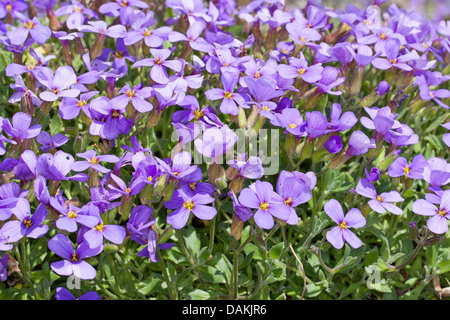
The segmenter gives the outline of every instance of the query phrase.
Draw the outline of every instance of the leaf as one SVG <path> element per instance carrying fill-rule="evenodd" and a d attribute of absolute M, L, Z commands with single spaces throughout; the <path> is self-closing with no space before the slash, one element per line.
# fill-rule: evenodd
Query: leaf
<path fill-rule="evenodd" d="M 274 260 L 279 258 L 280 257 L 284 247 L 284 243 L 279 243 L 271 248 L 269 254 L 270 258 L 274 259 Z"/>
<path fill-rule="evenodd" d="M 193 291 L 186 293 L 186 299 L 195 300 L 206 300 L 210 299 L 210 295 L 208 292 L 198 289 L 193 290 Z"/>
<path fill-rule="evenodd" d="M 440 261 L 438 264 L 438 273 L 440 274 L 444 274 L 448 272 L 450 272 L 450 260 L 443 260 L 445 261 Z"/>

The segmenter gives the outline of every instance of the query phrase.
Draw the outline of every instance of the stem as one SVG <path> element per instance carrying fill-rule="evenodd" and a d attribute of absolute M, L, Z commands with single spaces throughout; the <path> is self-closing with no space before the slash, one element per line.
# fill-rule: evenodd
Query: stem
<path fill-rule="evenodd" d="M 388 265 L 387 268 L 393 271 L 397 271 L 404 268 L 405 267 L 411 263 L 415 258 L 420 250 L 423 246 L 422 242 L 421 244 L 420 242 L 416 247 L 414 251 L 408 259 L 407 261 L 402 264 L 398 266 L 392 266 Z"/>
<path fill-rule="evenodd" d="M 19 270 L 16 271 L 25 282 L 33 289 L 36 299 L 40 300 L 42 299 L 38 292 L 34 286 L 33 283 L 30 278 L 27 270 L 23 260 L 22 261 L 21 255 L 18 249 L 17 244 L 15 244 L 14 247 L 14 252 L 17 260 L 19 264 Z"/>
<path fill-rule="evenodd" d="M 236 249 L 236 242 L 237 242 L 234 238 L 233 241 L 233 269 L 232 284 L 233 284 L 230 289 L 233 299 L 236 300 L 238 295 L 238 253 Z"/>
<path fill-rule="evenodd" d="M 122 291 L 120 288 L 119 284 L 119 280 L 117 272 L 114 261 L 112 258 L 113 257 L 109 254 L 108 253 L 108 258 L 112 269 L 115 282 L 115 290 L 118 292 L 115 292 L 119 295 L 120 299 L 124 299 L 123 294 L 122 296 Z"/>
<path fill-rule="evenodd" d="M 216 220 L 217 214 L 212 220 L 210 223 L 210 234 L 209 245 L 208 249 L 210 253 L 211 254 L 212 254 L 214 245 L 215 232 Z"/>
<path fill-rule="evenodd" d="M 177 296 L 176 291 L 172 286 L 171 282 L 167 269 L 165 262 L 160 251 L 159 246 L 156 246 L 156 251 L 159 263 L 160 263 L 164 278 L 165 278 L 168 287 L 169 295 L 170 299 L 177 299 Z"/>

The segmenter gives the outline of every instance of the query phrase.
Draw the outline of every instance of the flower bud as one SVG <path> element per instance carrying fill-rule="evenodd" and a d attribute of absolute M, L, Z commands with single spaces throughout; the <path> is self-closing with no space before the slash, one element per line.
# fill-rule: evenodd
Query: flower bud
<path fill-rule="evenodd" d="M 153 198 L 156 196 L 162 196 L 164 188 L 165 188 L 167 180 L 167 175 L 165 174 L 160 176 L 159 175 L 157 183 L 154 185 L 153 194 Z M 154 200 L 153 202 L 155 202 Z"/>
<path fill-rule="evenodd" d="M 436 235 L 424 241 L 424 246 L 428 247 L 431 246 L 435 245 L 443 241 L 446 238 L 442 235 Z"/>
<path fill-rule="evenodd" d="M 417 240 L 417 239 L 419 235 L 419 230 L 416 223 L 415 222 L 411 222 L 409 225 L 409 238 L 412 240 Z"/>
<path fill-rule="evenodd" d="M 216 163 L 212 163 L 208 169 L 207 175 L 210 182 L 213 182 L 216 187 L 216 180 L 220 178 L 221 178 L 225 181 L 226 181 L 225 170 L 222 165 Z"/>
<path fill-rule="evenodd" d="M 104 244 L 103 248 L 103 252 L 108 253 L 114 253 L 118 252 L 118 246 L 114 244 L 112 244 L 106 243 L 108 244 Z"/>
<path fill-rule="evenodd" d="M 235 239 L 236 241 L 240 240 L 242 233 L 244 223 L 235 213 L 232 218 L 232 221 L 230 233 Z"/>
<path fill-rule="evenodd" d="M 385 157 L 377 166 L 380 171 L 385 171 L 389 168 L 392 163 L 399 155 L 400 150 L 394 150 Z"/>

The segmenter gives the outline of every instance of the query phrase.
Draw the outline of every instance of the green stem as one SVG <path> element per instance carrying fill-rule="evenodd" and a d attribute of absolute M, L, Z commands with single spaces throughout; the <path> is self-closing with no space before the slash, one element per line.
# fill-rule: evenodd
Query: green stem
<path fill-rule="evenodd" d="M 211 254 L 212 254 L 214 246 L 215 233 L 216 219 L 217 214 L 212 220 L 210 223 L 210 234 L 209 245 L 208 249 L 210 253 Z"/>
<path fill-rule="evenodd" d="M 17 260 L 19 264 L 19 270 L 21 271 L 16 271 L 25 282 L 33 289 L 36 299 L 41 300 L 43 300 L 34 286 L 29 276 L 26 266 L 25 266 L 18 248 L 16 243 L 14 246 L 14 252 Z"/>
<path fill-rule="evenodd" d="M 159 248 L 160 247 L 156 246 L 156 251 L 159 262 L 160 263 L 164 278 L 165 278 L 168 287 L 169 295 L 170 299 L 177 299 L 177 296 L 176 291 L 172 286 L 172 285 L 167 269 L 166 265 Z"/>
<path fill-rule="evenodd" d="M 232 284 L 230 292 L 231 290 L 231 295 L 233 298 L 233 300 L 236 300 L 238 295 L 238 253 L 236 248 L 236 244 L 237 240 L 233 239 L 233 269 Z"/>
<path fill-rule="evenodd" d="M 122 291 L 120 288 L 119 283 L 119 279 L 115 265 L 115 263 L 111 255 L 109 254 L 108 253 L 108 258 L 112 269 L 114 278 L 116 294 L 117 293 L 122 300 L 123 298 Z"/>

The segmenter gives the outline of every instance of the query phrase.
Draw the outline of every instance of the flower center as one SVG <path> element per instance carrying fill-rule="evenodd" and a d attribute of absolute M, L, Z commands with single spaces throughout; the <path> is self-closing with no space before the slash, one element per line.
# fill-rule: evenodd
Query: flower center
<path fill-rule="evenodd" d="M 73 262 L 78 262 L 80 259 L 78 255 L 79 254 L 73 253 L 71 256 L 70 261 Z"/>
<path fill-rule="evenodd" d="M 312 26 L 311 22 L 310 24 L 309 22 L 306 26 L 307 28 L 311 28 Z"/>
<path fill-rule="evenodd" d="M 127 7 L 129 4 L 127 0 L 123 0 L 120 4 L 120 6 L 125 7 Z"/>
<path fill-rule="evenodd" d="M 191 210 L 193 209 L 195 205 L 192 200 L 188 200 L 190 201 L 186 201 L 183 203 L 183 207 L 187 209 L 187 210 Z"/>
<path fill-rule="evenodd" d="M 382 202 L 384 198 L 378 195 L 376 198 L 376 199 L 378 202 Z"/>
<path fill-rule="evenodd" d="M 339 224 L 339 226 L 340 228 L 346 230 L 344 229 L 348 229 L 347 223 L 343 221 Z"/>
<path fill-rule="evenodd" d="M 391 64 L 395 64 L 399 61 L 396 59 L 391 59 L 390 62 Z"/>
<path fill-rule="evenodd" d="M 285 48 L 284 47 L 281 51 L 282 53 L 287 54 L 289 53 L 287 49 Z"/>
<path fill-rule="evenodd" d="M 296 124 L 292 123 L 291 124 L 290 123 L 288 127 L 292 129 L 296 128 L 298 126 Z"/>
<path fill-rule="evenodd" d="M 85 99 L 81 99 L 83 100 L 79 100 L 77 103 L 77 106 L 80 107 L 81 107 L 87 104 L 87 101 Z"/>
<path fill-rule="evenodd" d="M 442 209 L 438 211 L 437 214 L 443 217 L 445 217 L 445 216 L 447 213 L 448 212 L 444 209 Z"/>
<path fill-rule="evenodd" d="M 263 106 L 262 109 L 262 110 L 266 111 L 270 111 L 270 110 L 267 106 Z"/>
<path fill-rule="evenodd" d="M 289 206 L 293 205 L 292 204 L 292 200 L 290 197 L 288 198 L 284 201 L 284 205 L 285 204 Z"/>
<path fill-rule="evenodd" d="M 130 188 L 126 188 L 125 191 L 128 195 L 131 191 L 131 189 Z"/>
<path fill-rule="evenodd" d="M 164 61 L 159 58 L 157 56 L 155 59 L 155 64 L 157 65 L 161 65 L 163 62 Z"/>
<path fill-rule="evenodd" d="M 363 23 L 366 25 L 371 25 L 371 21 L 366 19 L 362 21 L 364 22 Z"/>
<path fill-rule="evenodd" d="M 118 118 L 120 115 L 120 111 L 116 110 L 115 109 L 112 113 L 112 117 L 114 118 Z"/>
<path fill-rule="evenodd" d="M 303 68 L 299 68 L 298 70 L 298 74 L 301 75 L 302 75 L 307 71 Z"/>
<path fill-rule="evenodd" d="M 51 91 L 55 94 L 58 94 L 59 90 L 58 88 L 55 88 Z"/>
<path fill-rule="evenodd" d="M 428 49 L 429 46 L 424 42 L 421 44 L 426 48 L 424 49 Z"/>
<path fill-rule="evenodd" d="M 387 39 L 387 37 L 385 33 L 383 32 L 381 32 L 378 36 L 380 39 L 385 40 Z"/>
<path fill-rule="evenodd" d="M 224 97 L 228 99 L 231 99 L 233 97 L 233 93 L 229 91 L 225 91 L 224 93 Z"/>
<path fill-rule="evenodd" d="M 223 67 L 228 67 L 229 65 L 228 61 L 227 63 L 226 61 L 223 65 Z"/>
<path fill-rule="evenodd" d="M 28 20 L 24 25 L 26 29 L 33 29 L 35 25 L 32 21 Z"/>
<path fill-rule="evenodd" d="M 99 223 L 99 224 L 95 226 L 95 229 L 101 232 L 103 231 L 105 227 L 103 223 Z"/>
<path fill-rule="evenodd" d="M 300 36 L 302 37 L 299 37 L 299 41 L 303 42 L 304 44 L 306 42 L 306 38 L 304 36 Z"/>
<path fill-rule="evenodd" d="M 130 90 L 129 88 L 126 92 L 126 94 L 130 99 L 133 98 L 136 94 L 135 90 Z"/>
<path fill-rule="evenodd" d="M 254 78 L 258 79 L 262 76 L 261 75 L 259 71 L 256 71 L 255 75 L 254 73 Z"/>
<path fill-rule="evenodd" d="M 94 157 L 93 157 L 88 161 L 92 164 L 98 164 L 99 162 L 98 158 Z"/>
<path fill-rule="evenodd" d="M 8 4 L 6 5 L 6 9 L 8 12 L 12 11 L 13 8 L 12 5 Z"/>
<path fill-rule="evenodd" d="M 204 115 L 204 111 L 202 110 L 198 110 L 198 109 L 193 112 L 193 113 L 195 117 L 195 119 L 198 119 L 203 117 Z"/>
<path fill-rule="evenodd" d="M 263 211 L 267 211 L 269 207 L 269 204 L 266 202 L 262 202 L 260 205 L 260 209 L 265 210 Z"/>
<path fill-rule="evenodd" d="M 152 182 L 153 178 L 152 176 L 148 176 L 147 180 L 150 182 Z"/>
<path fill-rule="evenodd" d="M 175 171 L 171 173 L 174 175 L 177 176 L 181 173 L 179 171 Z"/>
<path fill-rule="evenodd" d="M 23 221 L 23 225 L 24 224 L 26 228 L 30 228 L 31 227 L 33 223 L 32 222 L 29 218 L 25 218 Z"/>
<path fill-rule="evenodd" d="M 190 184 L 189 185 L 190 189 L 193 191 L 195 191 L 196 187 L 196 184 L 198 183 L 194 182 Z"/>
<path fill-rule="evenodd" d="M 115 54 L 115 58 L 119 58 L 119 59 L 124 57 L 124 55 L 122 51 L 116 51 Z"/>
<path fill-rule="evenodd" d="M 144 38 L 145 37 L 152 35 L 152 31 L 150 30 L 145 30 L 143 34 Z"/>
<path fill-rule="evenodd" d="M 433 96 L 435 96 L 433 92 L 430 91 L 430 97 L 433 98 L 435 97 Z"/>
<path fill-rule="evenodd" d="M 76 218 L 77 216 L 76 212 L 72 210 L 70 210 L 67 214 L 68 217 L 72 219 Z"/>
<path fill-rule="evenodd" d="M 36 67 L 32 64 L 31 64 L 27 66 L 28 71 L 36 69 L 34 68 Z"/>
<path fill-rule="evenodd" d="M 411 172 L 411 169 L 408 167 L 404 167 L 403 170 L 405 175 L 406 175 Z"/>

